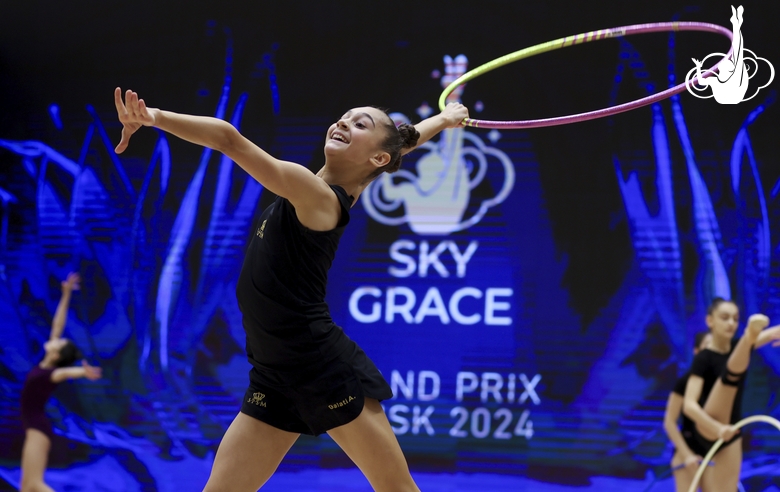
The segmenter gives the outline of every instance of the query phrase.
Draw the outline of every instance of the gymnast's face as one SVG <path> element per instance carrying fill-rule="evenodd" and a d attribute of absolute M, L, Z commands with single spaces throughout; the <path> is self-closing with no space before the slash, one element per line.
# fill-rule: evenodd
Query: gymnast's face
<path fill-rule="evenodd" d="M 712 314 L 708 315 L 706 319 L 707 324 L 711 331 L 713 338 L 730 339 L 734 337 L 739 323 L 739 310 L 736 305 L 730 302 L 722 302 L 713 310 Z"/>
<path fill-rule="evenodd" d="M 390 119 L 383 111 L 369 107 L 359 107 L 346 112 L 337 122 L 330 126 L 327 132 L 324 153 L 328 159 L 335 158 L 339 161 L 358 164 L 362 164 L 374 159 L 383 159 L 384 153 L 389 163 L 389 155 L 381 149 L 386 135 L 385 126 Z"/>

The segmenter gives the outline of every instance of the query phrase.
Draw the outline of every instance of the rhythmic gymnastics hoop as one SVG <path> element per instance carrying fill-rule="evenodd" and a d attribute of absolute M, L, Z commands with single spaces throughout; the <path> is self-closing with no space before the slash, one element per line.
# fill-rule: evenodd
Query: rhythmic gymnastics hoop
<path fill-rule="evenodd" d="M 688 492 L 695 492 L 697 488 L 702 475 L 708 464 L 714 456 L 723 443 L 723 439 L 718 439 L 713 445 L 707 454 L 703 459 L 699 467 Z M 746 425 L 757 422 L 764 422 L 769 424 L 780 430 L 780 421 L 765 415 L 755 415 L 743 419 L 734 425 L 738 430 Z"/>
<path fill-rule="evenodd" d="M 447 97 L 459 86 L 483 74 L 507 64 L 553 50 L 598 40 L 644 33 L 676 31 L 700 31 L 721 34 L 732 40 L 732 32 L 726 28 L 715 24 L 696 22 L 667 22 L 661 23 L 639 24 L 589 32 L 566 37 L 543 43 L 508 54 L 480 66 L 466 73 L 451 83 L 442 93 L 438 101 L 440 110 L 444 110 Z M 695 81 L 691 80 L 661 92 L 627 103 L 594 111 L 559 117 L 532 120 L 502 121 L 482 120 L 465 118 L 462 125 L 480 128 L 511 129 L 520 129 L 553 126 L 580 122 L 613 115 L 628 111 L 654 103 L 684 91 L 689 86 L 694 86 Z M 713 76 L 716 65 L 702 72 L 704 78 Z M 734 49 L 730 49 L 723 59 L 730 57 Z"/>

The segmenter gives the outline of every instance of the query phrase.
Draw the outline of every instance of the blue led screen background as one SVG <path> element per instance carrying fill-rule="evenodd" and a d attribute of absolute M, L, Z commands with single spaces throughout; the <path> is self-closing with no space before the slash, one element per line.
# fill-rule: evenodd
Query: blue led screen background
<path fill-rule="evenodd" d="M 729 3 L 567 4 L 560 6 L 492 1 L 406 4 L 226 2 L 179 7 L 143 1 L 130 11 L 106 4 L 9 6 L 0 8 L 0 197 L 3 203 L 0 272 L 0 484 L 10 487 L 18 482 L 21 444 L 18 397 L 25 374 L 40 359 L 62 279 L 71 270 L 81 271 L 84 287 L 74 297 L 66 331 L 92 362 L 106 368 L 103 381 L 63 383 L 47 408 L 57 433 L 48 476 L 59 490 L 196 490 L 204 485 L 218 442 L 240 406 L 249 368 L 234 290 L 245 246 L 258 225 L 254 220 L 274 197 L 226 158 L 151 129 L 139 133 L 121 157 L 112 153 L 120 132 L 112 102 L 113 87 L 133 88 L 153 107 L 223 118 L 277 157 L 319 169 L 326 128 L 350 107 L 368 104 L 388 107 L 397 119 L 416 122 L 434 110 L 448 69 L 471 68 L 519 48 L 579 32 L 644 22 L 696 20 L 728 25 Z M 746 103 L 730 107 L 683 94 L 655 105 L 606 119 L 560 127 L 522 131 L 450 130 L 404 159 L 403 172 L 377 180 L 356 203 L 329 280 L 328 299 L 333 317 L 378 365 L 396 394 L 383 404 L 415 475 L 500 477 L 491 490 L 543 490 L 546 486 L 641 490 L 666 473 L 671 451 L 660 424 L 668 390 L 690 364 L 693 336 L 702 329 L 705 305 L 715 294 L 736 299 L 745 315 L 760 311 L 780 320 L 778 117 L 773 84 Z M 461 98 L 475 117 L 490 119 L 542 118 L 595 109 L 646 96 L 680 80 L 698 58 L 729 48 L 726 39 L 711 34 L 674 33 L 612 39 L 549 53 L 501 69 L 467 84 Z M 773 429 L 757 427 L 746 433 L 743 483 L 758 491 L 778 486 L 772 464 L 780 438 Z M 307 470 L 349 470 L 352 464 L 330 439 L 302 437 L 279 468 L 281 474 L 304 477 Z M 765 347 L 753 359 L 744 412 L 775 415 L 780 353 Z M 778 7 L 745 4 L 745 46 L 779 64 L 774 24 Z"/>

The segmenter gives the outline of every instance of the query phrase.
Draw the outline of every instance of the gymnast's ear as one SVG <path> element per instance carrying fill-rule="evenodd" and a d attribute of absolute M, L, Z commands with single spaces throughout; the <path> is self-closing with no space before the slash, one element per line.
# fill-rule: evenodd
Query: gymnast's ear
<path fill-rule="evenodd" d="M 384 151 L 380 151 L 373 156 L 370 160 L 373 165 L 377 168 L 381 168 L 389 164 L 392 158 L 388 152 Z"/>

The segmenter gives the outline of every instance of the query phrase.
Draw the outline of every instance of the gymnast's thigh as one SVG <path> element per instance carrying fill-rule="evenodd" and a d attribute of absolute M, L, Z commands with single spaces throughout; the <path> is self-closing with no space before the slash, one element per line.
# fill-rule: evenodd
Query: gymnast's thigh
<path fill-rule="evenodd" d="M 45 471 L 47 467 L 49 453 L 51 445 L 51 441 L 45 433 L 37 429 L 29 428 L 26 431 L 22 454 L 21 466 L 22 470 L 22 481 L 27 484 L 42 483 Z"/>
<path fill-rule="evenodd" d="M 298 438 L 299 434 L 284 431 L 243 413 L 239 413 L 230 426 L 221 442 L 204 492 L 236 492 L 247 491 L 256 492 L 272 475 L 283 458 Z"/>
<path fill-rule="evenodd" d="M 732 492 L 737 490 L 741 470 L 742 456 L 742 441 L 741 438 L 719 450 L 713 460 L 715 465 L 707 468 L 704 473 L 701 480 L 701 488 L 703 492 Z"/>

